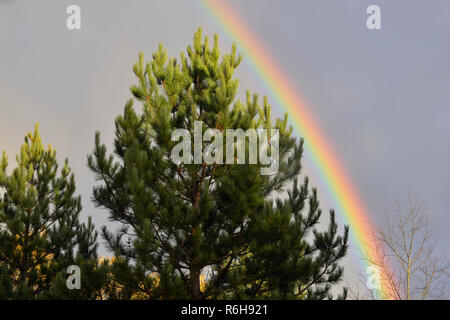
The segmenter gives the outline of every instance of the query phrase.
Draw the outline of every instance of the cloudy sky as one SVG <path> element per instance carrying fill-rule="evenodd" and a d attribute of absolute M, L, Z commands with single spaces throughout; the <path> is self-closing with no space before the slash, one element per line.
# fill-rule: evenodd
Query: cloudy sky
<path fill-rule="evenodd" d="M 446 0 L 370 0 L 322 0 L 282 1 L 252 0 L 240 1 L 229 1 L 254 32 L 281 69 L 293 81 L 292 85 L 304 96 L 329 142 L 336 150 L 374 221 L 379 221 L 387 211 L 392 211 L 394 201 L 403 200 L 409 194 L 424 201 L 430 221 L 436 228 L 438 250 L 448 256 L 450 239 L 450 89 L 450 2 Z M 190 44 L 194 31 L 201 26 L 207 35 L 219 34 L 222 52 L 229 50 L 232 41 L 196 0 L 173 1 L 41 0 L 0 0 L 0 150 L 6 150 L 12 160 L 25 136 L 39 122 L 44 142 L 57 147 L 59 159 L 69 158 L 84 205 L 84 216 L 92 215 L 97 226 L 108 224 L 107 212 L 93 207 L 89 200 L 94 180 L 86 165 L 86 156 L 92 150 L 95 130 L 101 131 L 103 139 L 110 146 L 113 138 L 115 117 L 122 112 L 124 103 L 131 97 L 129 88 L 135 81 L 131 68 L 141 50 L 149 59 L 161 41 L 172 56 L 176 56 Z M 240 95 L 247 89 L 263 95 L 268 92 L 245 58 L 236 75 L 240 80 Z M 324 210 L 336 206 L 306 153 L 305 172 L 318 187 Z M 369 31 L 366 26 L 366 8 L 373 3 L 381 7 L 382 30 Z M 81 30 L 69 31 L 66 27 L 66 9 L 71 3 L 81 7 Z M 269 95 L 275 114 L 280 114 L 274 98 Z M 346 277 L 353 277 L 350 270 Z"/>

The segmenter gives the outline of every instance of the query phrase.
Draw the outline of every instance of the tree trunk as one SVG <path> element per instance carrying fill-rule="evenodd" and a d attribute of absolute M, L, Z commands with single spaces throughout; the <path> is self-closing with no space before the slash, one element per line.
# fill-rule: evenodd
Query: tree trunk
<path fill-rule="evenodd" d="M 200 270 L 199 270 L 196 268 L 190 270 L 190 278 L 192 291 L 193 297 L 195 300 L 199 300 L 203 297 L 202 296 L 200 288 Z"/>

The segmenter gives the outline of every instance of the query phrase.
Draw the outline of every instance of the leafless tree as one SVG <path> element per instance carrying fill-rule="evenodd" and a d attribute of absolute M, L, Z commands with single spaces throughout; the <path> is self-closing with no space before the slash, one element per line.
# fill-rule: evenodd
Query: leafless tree
<path fill-rule="evenodd" d="M 386 215 L 385 221 L 374 228 L 374 246 L 375 257 L 367 262 L 371 265 L 376 266 L 383 284 L 386 289 L 380 298 L 386 299 L 407 300 L 440 299 L 447 299 L 449 279 L 449 260 L 435 252 L 436 245 L 434 237 L 435 233 L 431 226 L 426 214 L 424 202 L 418 200 L 414 200 L 408 195 L 406 208 L 403 207 L 401 202 L 396 202 L 396 213 Z M 365 297 L 372 297 L 366 293 Z"/>

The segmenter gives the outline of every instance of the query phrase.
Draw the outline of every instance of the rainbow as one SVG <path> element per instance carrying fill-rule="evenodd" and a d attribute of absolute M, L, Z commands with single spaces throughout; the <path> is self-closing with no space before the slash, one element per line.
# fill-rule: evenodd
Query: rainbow
<path fill-rule="evenodd" d="M 276 100 L 276 105 L 282 108 L 289 116 L 294 126 L 295 131 L 305 139 L 305 148 L 312 158 L 337 207 L 337 211 L 342 214 L 345 222 L 350 225 L 350 237 L 353 244 L 359 249 L 363 256 L 362 262 L 368 267 L 367 261 L 378 261 L 373 238 L 372 239 L 373 229 L 369 213 L 362 202 L 332 147 L 327 143 L 327 139 L 321 131 L 309 109 L 301 97 L 292 86 L 287 76 L 277 66 L 275 61 L 257 40 L 257 36 L 251 32 L 249 28 L 230 5 L 221 0 L 198 0 L 201 5 L 232 41 L 236 41 L 253 69 L 270 93 Z M 385 297 L 394 297 L 386 278 L 382 277 L 378 296 Z"/>

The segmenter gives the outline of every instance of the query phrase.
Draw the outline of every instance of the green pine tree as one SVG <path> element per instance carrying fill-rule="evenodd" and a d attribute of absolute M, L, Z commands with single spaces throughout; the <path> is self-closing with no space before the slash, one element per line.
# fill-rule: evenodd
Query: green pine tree
<path fill-rule="evenodd" d="M 100 183 L 93 191 L 93 198 L 97 206 L 108 209 L 110 220 L 121 223 L 121 228 L 113 233 L 103 226 L 103 236 L 115 257 L 112 269 L 114 280 L 121 289 L 116 292 L 123 298 L 174 299 L 227 299 L 231 298 L 250 299 L 320 299 L 331 297 L 330 288 L 341 280 L 343 268 L 338 264 L 347 252 L 348 226 L 342 236 L 338 235 L 333 210 L 328 229 L 322 233 L 316 230 L 321 214 L 316 189 L 310 189 L 307 177 L 301 184 L 297 181 L 301 168 L 303 141 L 292 137 L 292 128 L 287 127 L 287 116 L 272 123 L 269 105 L 265 97 L 262 107 L 256 94 L 252 96 L 247 91 L 246 102 L 241 102 L 236 97 L 239 82 L 232 77 L 241 60 L 234 45 L 230 54 L 220 56 L 217 35 L 212 46 L 200 30 L 195 34 L 193 45 L 187 48 L 187 56 L 182 53 L 179 59 L 169 59 L 161 44 L 151 61 L 144 65 L 142 53 L 133 69 L 139 83 L 130 89 L 135 98 L 143 104 L 143 113 L 136 113 L 131 99 L 126 105 L 123 116 L 117 117 L 113 156 L 109 155 L 97 132 L 93 154 L 88 159 L 88 164 Z M 203 131 L 214 127 L 225 134 L 226 129 L 279 129 L 279 171 L 273 175 L 260 175 L 261 164 L 228 165 L 224 164 L 176 164 L 171 159 L 171 151 L 178 141 L 170 141 L 173 129 L 184 128 L 194 135 L 194 121 L 203 121 Z M 250 152 L 247 145 L 246 160 Z"/>
<path fill-rule="evenodd" d="M 75 195 L 75 180 L 66 160 L 63 167 L 59 170 L 55 150 L 50 146 L 44 149 L 37 125 L 34 132 L 27 135 L 17 158 L 17 167 L 12 170 L 11 175 L 7 173 L 8 160 L 4 151 L 0 165 L 0 299 L 63 298 L 62 293 L 75 297 L 90 298 L 101 286 L 69 291 L 65 283 L 67 277 L 66 270 L 69 265 L 76 264 L 82 268 L 82 283 L 88 284 L 97 277 L 89 277 L 87 265 L 97 262 L 97 254 L 96 233 L 90 219 L 87 225 L 80 223 L 79 216 L 82 209 L 80 197 Z M 64 285 L 64 289 L 57 294 L 55 290 L 57 282 Z"/>

